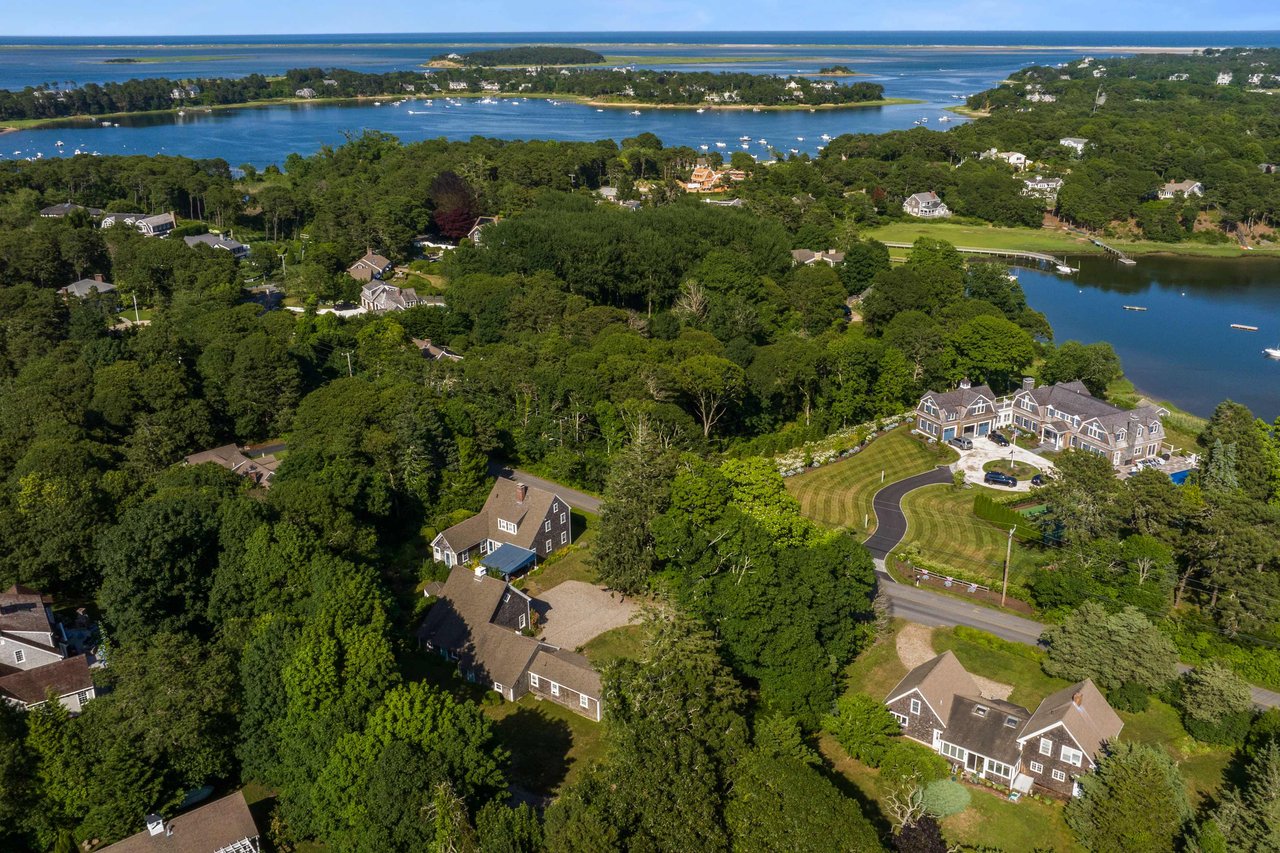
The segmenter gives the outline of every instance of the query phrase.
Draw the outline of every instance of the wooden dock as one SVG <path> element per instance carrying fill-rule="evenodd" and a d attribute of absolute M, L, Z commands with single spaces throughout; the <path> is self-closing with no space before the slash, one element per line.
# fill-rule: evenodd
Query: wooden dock
<path fill-rule="evenodd" d="M 960 253 L 1010 258 L 1017 260 L 1030 261 L 1050 264 L 1057 268 L 1071 269 L 1065 258 L 1061 260 L 1050 254 L 1030 251 L 997 249 L 957 246 L 953 247 Z M 884 242 L 885 246 L 891 248 L 908 249 L 912 248 L 913 243 L 895 242 Z"/>

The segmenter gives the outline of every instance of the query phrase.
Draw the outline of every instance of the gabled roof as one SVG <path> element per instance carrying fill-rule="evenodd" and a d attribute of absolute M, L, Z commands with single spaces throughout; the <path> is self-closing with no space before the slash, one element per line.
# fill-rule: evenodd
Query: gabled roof
<path fill-rule="evenodd" d="M 0 593 L 0 632 L 27 633 L 51 633 L 54 627 L 47 611 L 42 594 L 37 591 L 15 585 Z M 30 638 L 25 638 L 24 642 L 31 642 Z"/>
<path fill-rule="evenodd" d="M 957 696 L 980 696 L 978 685 L 952 652 L 948 650 L 910 671 L 889 694 L 886 702 L 892 702 L 912 691 L 918 691 L 945 726 L 951 716 L 953 703 Z"/>
<path fill-rule="evenodd" d="M 1115 739 L 1123 727 L 1122 721 L 1090 679 L 1085 680 L 1067 687 L 1045 698 L 1028 721 L 1018 741 L 1024 741 L 1061 724 L 1093 762 L 1103 743 Z"/>
<path fill-rule="evenodd" d="M 153 230 L 159 226 L 168 225 L 171 227 L 176 226 L 176 218 L 173 212 L 168 212 L 144 217 L 136 221 L 135 225 L 139 227 Z"/>
<path fill-rule="evenodd" d="M 78 655 L 28 670 L 20 671 L 0 677 L 0 697 L 10 698 L 29 706 L 46 701 L 51 692 L 56 698 L 94 688 L 86 655 Z"/>
<path fill-rule="evenodd" d="M 581 655 L 561 649 L 554 649 L 542 645 L 529 666 L 529 672 L 539 677 L 553 681 L 578 693 L 599 699 L 602 692 L 600 677 L 586 658 Z"/>
<path fill-rule="evenodd" d="M 95 279 L 81 279 L 58 290 L 59 294 L 74 296 L 78 298 L 83 298 L 89 296 L 91 292 L 96 291 L 103 294 L 116 291 L 116 285 Z"/>
<path fill-rule="evenodd" d="M 559 503 L 565 512 L 569 511 L 569 505 L 555 493 L 527 485 L 523 501 L 519 496 L 520 483 L 501 476 L 496 480 L 480 513 L 447 529 L 441 535 L 457 554 L 486 539 L 513 544 L 533 551 L 540 532 L 539 523 L 544 519 L 554 503 Z M 513 523 L 518 527 L 515 535 L 498 528 L 499 519 Z"/>
<path fill-rule="evenodd" d="M 945 412 L 955 412 L 962 415 L 971 405 L 979 400 L 984 400 L 993 407 L 997 398 L 993 391 L 986 385 L 979 385 L 966 388 L 962 387 L 945 392 L 928 392 L 920 399 L 932 398 L 936 406 Z"/>
<path fill-rule="evenodd" d="M 1017 738 L 1031 714 L 1027 709 L 1009 702 L 984 698 L 976 695 L 955 696 L 950 716 L 946 721 L 946 741 L 1009 765 L 1017 765 L 1020 750 Z"/>
<path fill-rule="evenodd" d="M 259 832 L 242 792 L 237 792 L 176 816 L 167 822 L 164 829 L 154 836 L 146 829 L 117 843 L 102 849 L 101 853 L 190 853 L 217 853 L 240 849 L 233 846 L 238 842 L 259 838 Z"/>
<path fill-rule="evenodd" d="M 236 240 L 217 235 L 207 233 L 205 234 L 184 237 L 184 241 L 190 248 L 202 244 L 208 245 L 216 249 L 222 249 L 230 251 L 235 255 L 249 251 L 248 246 Z"/>
<path fill-rule="evenodd" d="M 391 261 L 385 257 L 370 250 L 364 256 L 352 264 L 350 268 L 354 268 L 360 266 L 366 266 L 380 271 L 384 270 L 391 265 Z"/>
<path fill-rule="evenodd" d="M 506 595 L 528 597 L 505 582 L 488 576 L 478 576 L 465 567 L 455 566 L 439 593 L 437 602 L 431 607 L 418 633 L 419 639 L 436 647 L 456 653 L 461 666 L 472 671 L 482 671 L 491 680 L 510 687 L 521 677 L 539 647 L 537 640 L 491 622 Z"/>
<path fill-rule="evenodd" d="M 941 203 L 941 198 L 934 192 L 931 191 L 927 192 L 916 193 L 908 197 L 908 201 L 915 201 L 921 205 L 936 204 Z"/>

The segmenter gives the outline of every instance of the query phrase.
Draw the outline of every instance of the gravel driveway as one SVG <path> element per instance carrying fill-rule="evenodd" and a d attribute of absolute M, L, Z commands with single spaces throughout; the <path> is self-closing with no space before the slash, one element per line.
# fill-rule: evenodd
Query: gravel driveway
<path fill-rule="evenodd" d="M 1054 467 L 1047 459 L 1029 450 L 1014 445 L 1010 447 L 1001 447 L 984 436 L 973 438 L 973 450 L 956 450 L 960 455 L 959 461 L 953 464 L 953 468 L 964 472 L 966 481 L 973 484 L 984 485 L 984 464 L 994 461 L 1007 462 L 1011 457 L 1015 460 L 1032 466 L 1045 473 L 1051 473 Z M 1019 479 L 1018 487 L 1011 488 L 1000 486 L 992 487 L 1002 491 L 1026 492 L 1032 489 L 1029 478 Z"/>
<path fill-rule="evenodd" d="M 543 630 L 541 638 L 547 643 L 567 649 L 577 649 L 604 632 L 628 624 L 639 610 L 634 603 L 617 593 L 584 582 L 571 580 L 563 582 L 548 590 L 534 600 L 533 607 L 538 612 Z"/>

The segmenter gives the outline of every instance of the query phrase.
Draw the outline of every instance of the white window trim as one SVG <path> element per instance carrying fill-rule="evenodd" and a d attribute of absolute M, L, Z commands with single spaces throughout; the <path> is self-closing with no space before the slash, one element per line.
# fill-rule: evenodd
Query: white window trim
<path fill-rule="evenodd" d="M 919 715 L 922 709 L 920 700 L 916 698 L 912 698 L 909 705 L 910 713 L 913 715 Z"/>
<path fill-rule="evenodd" d="M 527 627 L 527 614 L 521 613 L 519 617 L 519 628 L 522 630 Z"/>
<path fill-rule="evenodd" d="M 493 684 L 493 689 L 501 695 L 505 695 L 504 688 L 502 684 L 495 681 Z"/>
<path fill-rule="evenodd" d="M 544 532 L 551 532 L 552 523 L 550 519 L 547 519 L 544 525 Z"/>
<path fill-rule="evenodd" d="M 1052 772 L 1052 777 L 1055 781 L 1062 782 L 1066 782 L 1066 774 L 1062 770 L 1058 769 L 1054 769 Z"/>
<path fill-rule="evenodd" d="M 25 660 L 25 654 L 24 650 L 20 649 L 14 649 L 13 656 L 16 663 L 23 663 Z"/>
<path fill-rule="evenodd" d="M 529 679 L 530 687 L 534 688 L 538 688 L 540 685 L 539 676 L 533 673 L 529 673 Z"/>
<path fill-rule="evenodd" d="M 563 524 L 566 520 L 566 515 L 562 511 L 559 515 L 559 523 Z"/>
<path fill-rule="evenodd" d="M 545 539 L 545 550 L 549 552 L 553 549 L 553 544 L 551 539 Z"/>
<path fill-rule="evenodd" d="M 1083 755 L 1081 751 L 1064 745 L 1061 749 L 1061 760 L 1076 767 L 1080 767 L 1082 763 Z"/>
<path fill-rule="evenodd" d="M 560 537 L 560 544 L 567 544 L 568 536 L 568 532 L 561 532 Z"/>
<path fill-rule="evenodd" d="M 590 698 L 585 694 L 580 694 L 580 708 L 589 708 L 590 704 Z"/>
<path fill-rule="evenodd" d="M 891 712 L 894 718 L 898 721 L 900 725 L 905 727 L 909 722 L 909 718 L 906 716 L 896 712 Z"/>
<path fill-rule="evenodd" d="M 1041 737 L 1039 745 L 1039 754 L 1052 757 L 1053 747 L 1052 741 L 1047 738 Z"/>
<path fill-rule="evenodd" d="M 85 690 L 83 691 L 78 691 L 76 695 L 78 703 L 82 706 L 89 701 L 90 697 L 90 691 Z"/>
<path fill-rule="evenodd" d="M 1038 762 L 1032 761 L 1029 763 L 1029 767 L 1032 773 L 1036 773 L 1038 774 L 1043 773 L 1044 765 Z"/>
<path fill-rule="evenodd" d="M 553 681 L 550 684 L 550 689 L 551 695 L 558 697 L 560 694 L 560 685 Z"/>

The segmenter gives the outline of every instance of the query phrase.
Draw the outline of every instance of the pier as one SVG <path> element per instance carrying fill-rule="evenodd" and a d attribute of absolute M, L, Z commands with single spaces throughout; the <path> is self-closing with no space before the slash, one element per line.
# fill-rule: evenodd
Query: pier
<path fill-rule="evenodd" d="M 1070 267 L 1065 258 L 1061 260 L 1050 254 L 1031 251 L 954 246 L 956 251 L 967 254 L 974 254 L 1051 264 L 1060 270 L 1064 269 L 1076 271 Z M 912 249 L 913 243 L 895 242 L 883 242 L 888 248 Z"/>

